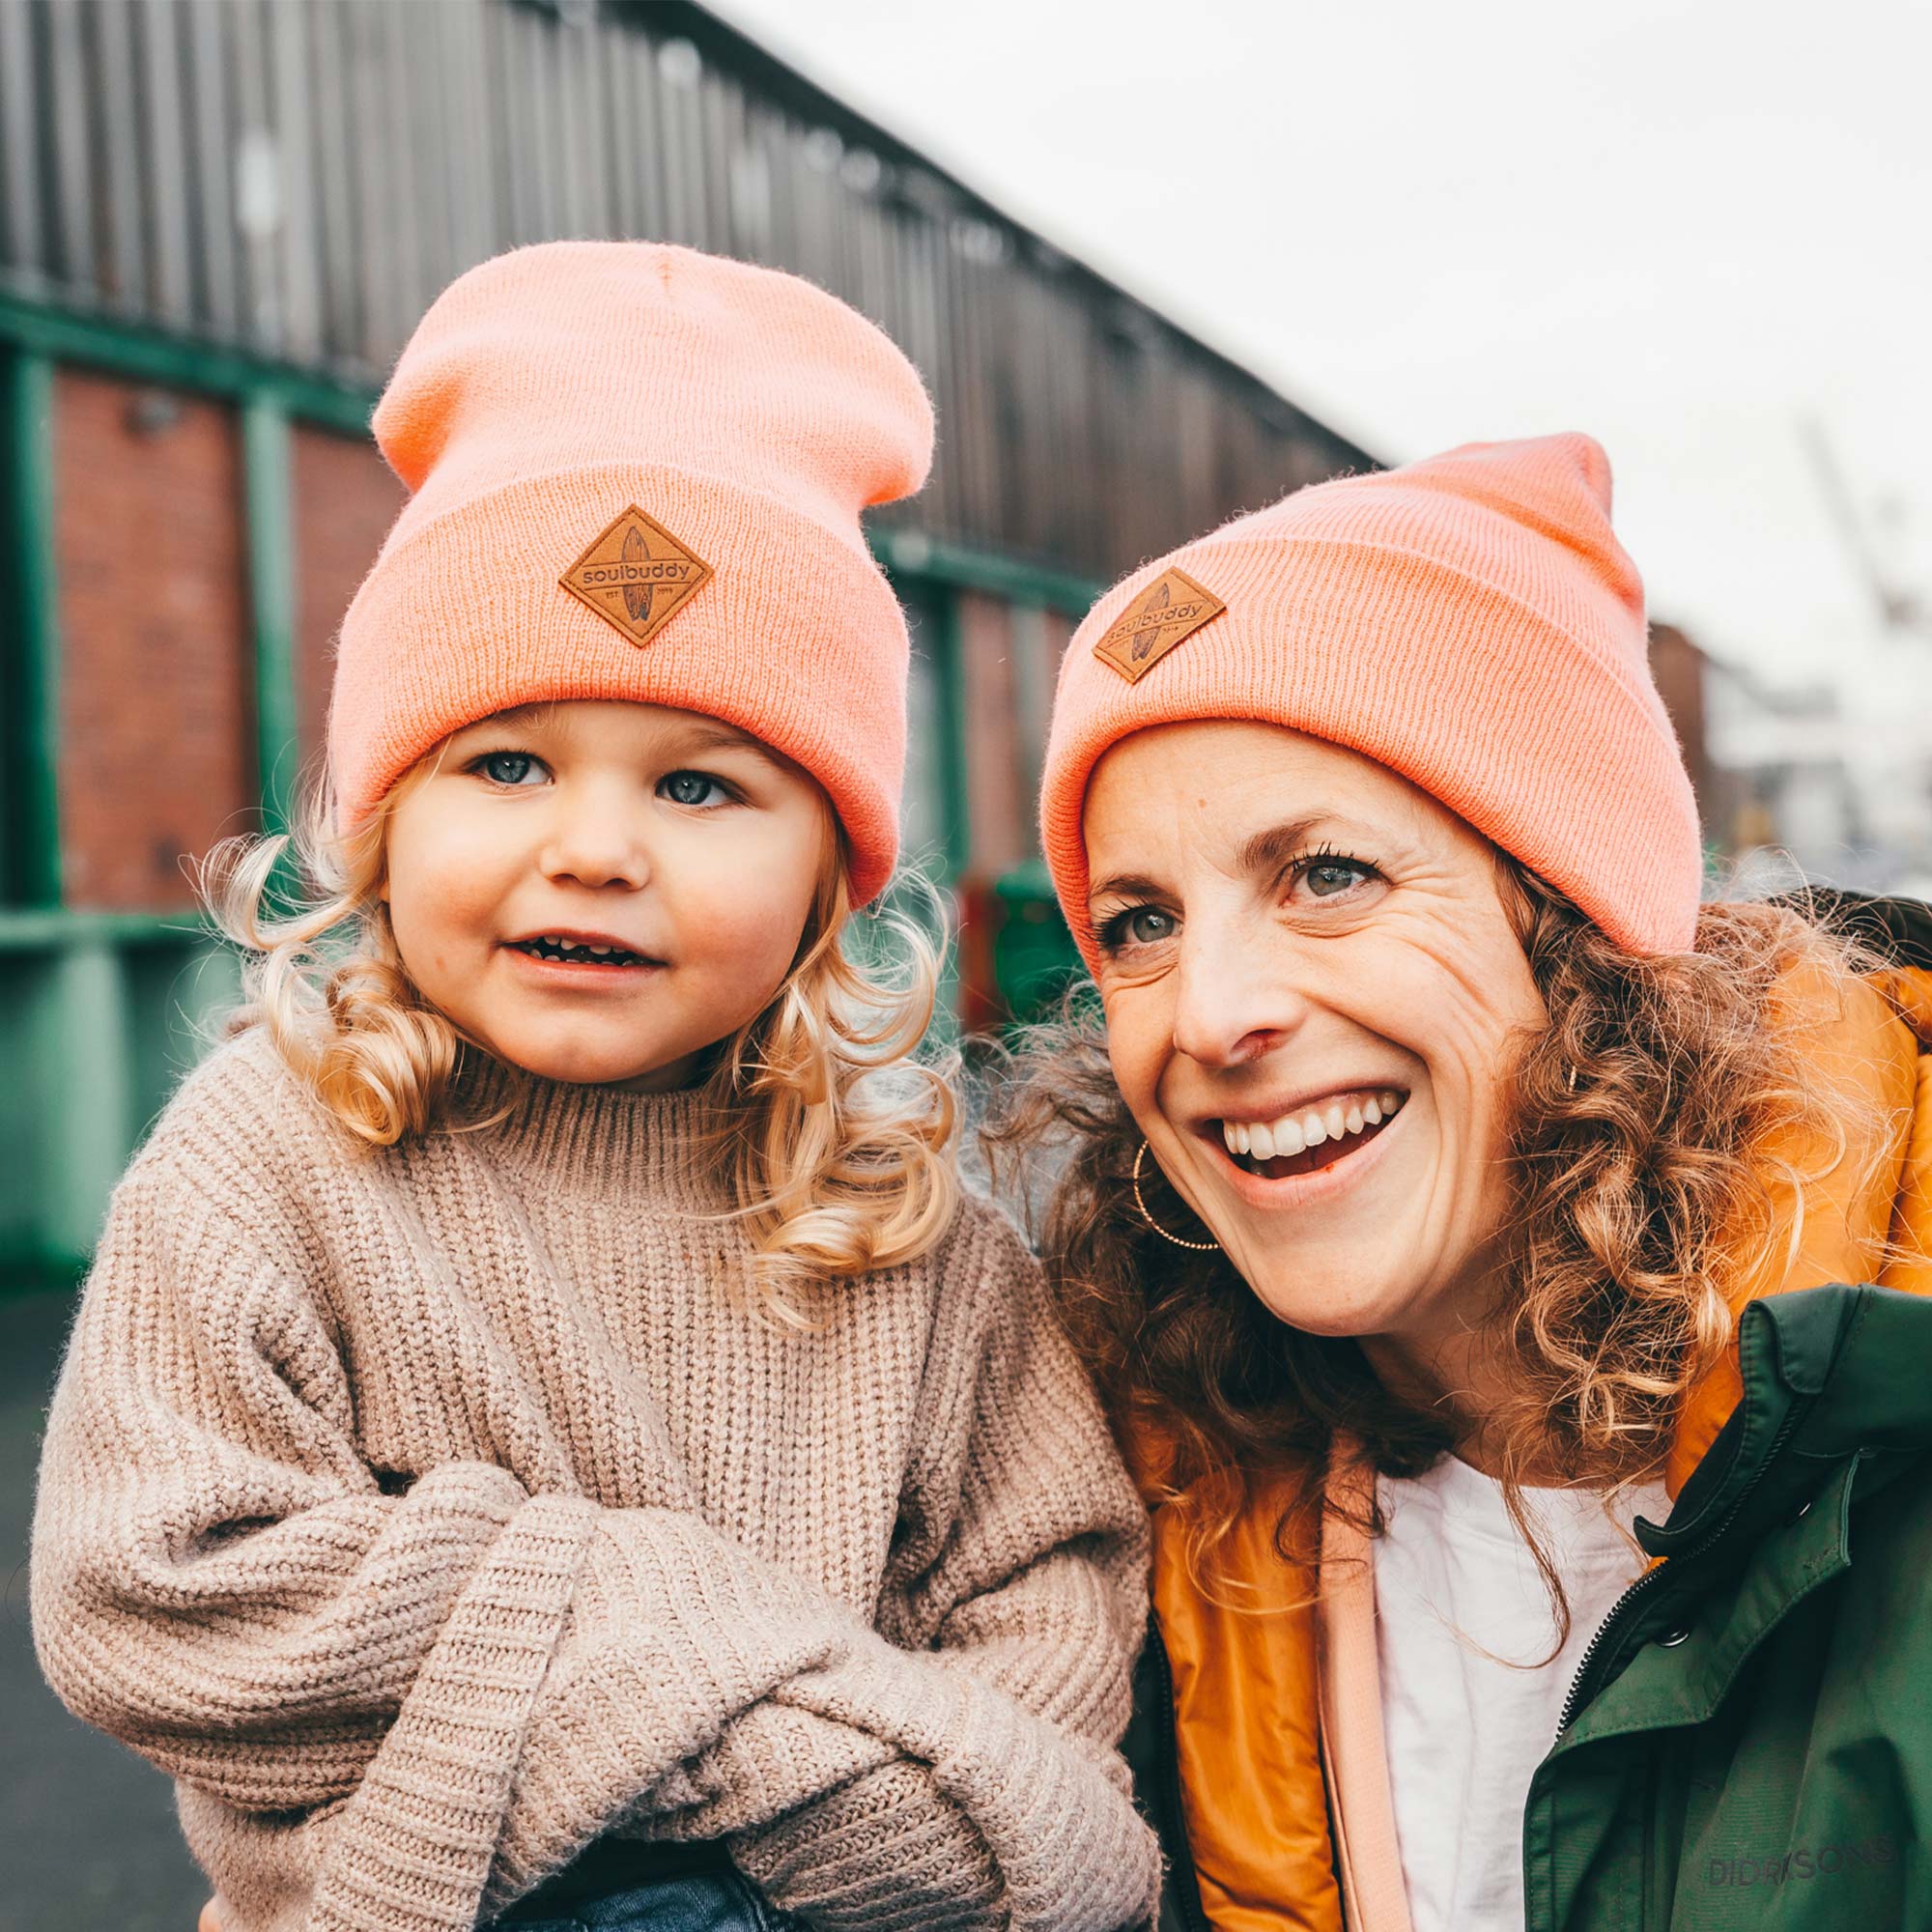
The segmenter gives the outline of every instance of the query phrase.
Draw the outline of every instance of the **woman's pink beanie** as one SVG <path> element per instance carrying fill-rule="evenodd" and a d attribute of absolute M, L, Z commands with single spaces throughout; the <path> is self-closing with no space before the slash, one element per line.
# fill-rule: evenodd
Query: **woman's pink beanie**
<path fill-rule="evenodd" d="M 1144 566 L 1107 593 L 1078 628 L 1063 663 L 1043 779 L 1042 843 L 1064 911 L 1090 965 L 1094 963 L 1081 815 L 1091 774 L 1108 748 L 1138 730 L 1180 721 L 1253 720 L 1293 727 L 1366 754 L 1414 781 L 1566 895 L 1627 951 L 1654 955 L 1691 948 L 1703 867 L 1695 804 L 1677 741 L 1649 671 L 1642 582 L 1611 531 L 1609 462 L 1593 439 L 1572 435 L 1464 447 L 1406 468 L 1311 486 Z"/>
<path fill-rule="evenodd" d="M 915 493 L 930 468 L 933 414 L 917 372 L 882 332 L 831 296 L 793 276 L 668 245 L 562 242 L 508 252 L 466 273 L 437 299 L 407 346 L 373 419 L 377 442 L 411 495 L 341 629 L 329 730 L 329 761 L 342 826 L 362 821 L 401 776 L 446 734 L 501 709 L 542 700 L 627 698 L 725 719 L 796 761 L 828 792 L 850 842 L 854 900 L 871 898 L 893 871 L 904 757 L 908 639 L 902 612 L 861 534 L 861 510 Z"/>

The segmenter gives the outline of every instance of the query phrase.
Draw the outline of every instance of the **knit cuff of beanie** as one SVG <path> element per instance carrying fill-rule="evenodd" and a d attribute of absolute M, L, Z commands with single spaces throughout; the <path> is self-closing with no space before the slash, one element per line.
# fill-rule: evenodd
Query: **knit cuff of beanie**
<path fill-rule="evenodd" d="M 784 502 L 748 487 L 673 470 L 604 464 L 511 482 L 463 505 L 462 513 L 400 530 L 358 593 L 338 661 L 334 702 L 344 723 L 332 742 L 332 772 L 345 827 L 367 815 L 400 777 L 442 738 L 510 704 L 609 699 L 654 704 L 722 719 L 781 751 L 821 784 L 837 810 L 853 859 L 852 897 L 864 903 L 886 882 L 896 851 L 908 640 L 902 610 L 868 553 Z M 634 647 L 556 582 L 559 569 L 620 503 L 646 498 L 699 556 L 729 559 L 647 648 Z M 781 649 L 784 639 L 813 639 L 812 648 Z"/>

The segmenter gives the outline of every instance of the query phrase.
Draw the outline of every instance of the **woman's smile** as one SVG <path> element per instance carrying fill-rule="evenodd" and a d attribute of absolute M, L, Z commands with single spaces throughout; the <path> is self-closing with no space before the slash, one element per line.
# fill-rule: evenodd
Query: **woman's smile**
<path fill-rule="evenodd" d="M 1400 1112 L 1408 1095 L 1403 1090 L 1385 1085 L 1338 1090 L 1261 1115 L 1229 1116 L 1205 1122 L 1195 1129 L 1198 1140 L 1223 1153 L 1226 1165 L 1241 1178 L 1265 1182 L 1292 1180 L 1330 1172 L 1346 1164 L 1351 1179 L 1359 1166 L 1354 1157 L 1378 1141 Z M 1269 1194 L 1266 1201 L 1291 1199 Z"/>
<path fill-rule="evenodd" d="M 1400 1152 L 1400 1141 L 1391 1137 L 1400 1116 L 1400 1106 L 1373 1125 L 1366 1121 L 1360 1130 L 1327 1138 L 1296 1153 L 1261 1160 L 1229 1152 L 1223 1139 L 1202 1133 L 1200 1143 L 1207 1149 L 1215 1185 L 1224 1186 L 1241 1207 L 1272 1213 L 1304 1213 L 1356 1194 L 1361 1187 L 1385 1174 L 1393 1151 Z"/>

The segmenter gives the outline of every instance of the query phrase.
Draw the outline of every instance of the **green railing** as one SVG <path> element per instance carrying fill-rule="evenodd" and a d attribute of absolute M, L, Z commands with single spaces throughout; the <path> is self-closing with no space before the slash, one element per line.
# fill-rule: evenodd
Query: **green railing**
<path fill-rule="evenodd" d="M 15 911 L 0 915 L 0 1062 L 10 1076 L 0 1087 L 0 1293 L 77 1277 L 93 1246 L 109 1191 L 140 1134 L 184 1070 L 194 1062 L 238 991 L 234 960 L 192 923 L 120 915 Z"/>

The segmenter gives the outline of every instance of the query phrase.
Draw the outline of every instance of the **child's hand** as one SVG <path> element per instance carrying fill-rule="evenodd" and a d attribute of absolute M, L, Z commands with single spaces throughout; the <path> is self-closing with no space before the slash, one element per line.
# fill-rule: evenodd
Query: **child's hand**
<path fill-rule="evenodd" d="M 219 1914 L 220 1901 L 218 1893 L 210 1898 L 202 1908 L 198 1918 L 196 1932 L 222 1932 L 222 1923 Z"/>

